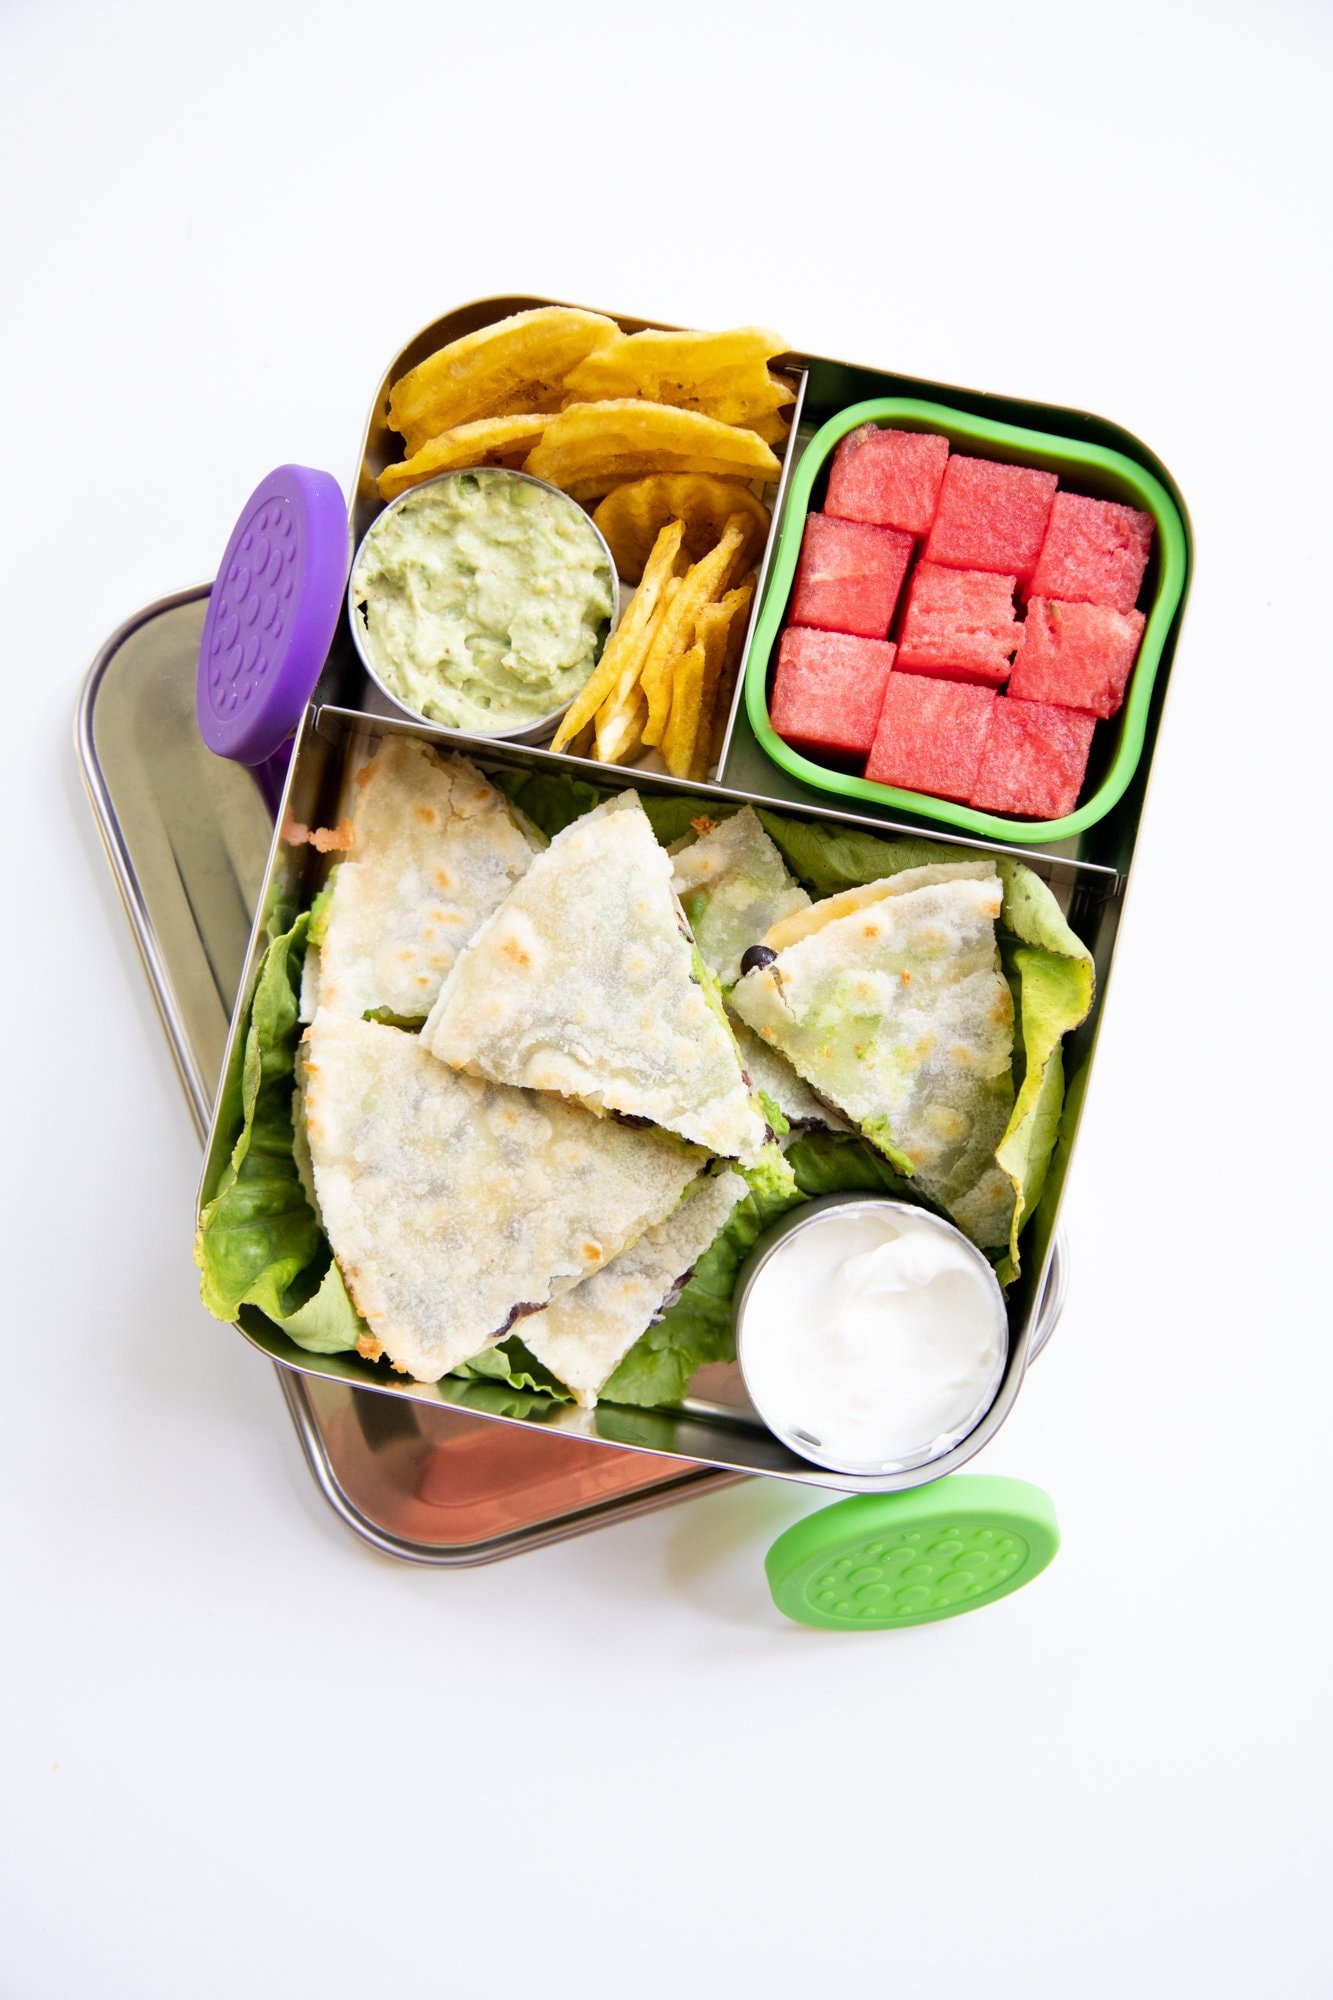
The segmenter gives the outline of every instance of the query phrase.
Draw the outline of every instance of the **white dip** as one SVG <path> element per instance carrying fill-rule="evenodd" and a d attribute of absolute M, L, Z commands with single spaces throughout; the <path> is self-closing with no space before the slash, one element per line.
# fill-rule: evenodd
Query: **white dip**
<path fill-rule="evenodd" d="M 739 1354 L 747 1388 L 760 1415 L 796 1452 L 834 1469 L 864 1473 L 890 1471 L 938 1457 L 973 1429 L 993 1400 L 1003 1373 L 1007 1342 L 1002 1296 L 990 1267 L 952 1226 L 899 1206 L 831 1207 L 782 1240 L 758 1272 L 745 1302 Z"/>

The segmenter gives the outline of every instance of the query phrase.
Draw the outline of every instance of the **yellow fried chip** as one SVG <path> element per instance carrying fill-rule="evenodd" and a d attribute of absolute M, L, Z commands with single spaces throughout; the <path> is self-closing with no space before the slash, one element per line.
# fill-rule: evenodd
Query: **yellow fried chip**
<path fill-rule="evenodd" d="M 703 607 L 696 621 L 696 635 L 704 650 L 705 665 L 700 703 L 701 713 L 690 774 L 696 781 L 705 779 L 718 751 L 713 748 L 715 733 L 719 740 L 731 689 L 727 688 L 724 702 L 724 679 L 729 656 L 739 657 L 757 579 L 752 572 L 717 602 Z"/>
<path fill-rule="evenodd" d="M 649 608 L 636 643 L 625 650 L 617 682 L 597 712 L 597 758 L 609 762 L 622 762 L 642 748 L 642 730 L 648 715 L 647 701 L 641 678 L 657 634 L 670 609 L 681 583 L 677 571 L 680 561 L 678 553 L 672 560 L 672 573 L 667 574 Z M 674 530 L 680 524 L 671 524 L 662 532 L 671 538 L 663 546 L 665 553 L 678 546 Z"/>
<path fill-rule="evenodd" d="M 790 440 L 791 432 L 789 419 L 780 409 L 767 413 L 758 413 L 752 418 L 745 419 L 746 427 L 751 429 L 766 443 L 782 452 Z"/>
<path fill-rule="evenodd" d="M 705 672 L 705 655 L 703 645 L 695 642 L 677 661 L 672 677 L 670 713 L 661 741 L 661 751 L 670 774 L 682 778 L 690 776 L 701 719 L 702 695 Z"/>
<path fill-rule="evenodd" d="M 746 530 L 745 520 L 735 516 L 714 549 L 686 572 L 672 603 L 655 634 L 640 676 L 648 704 L 648 717 L 643 730 L 643 741 L 652 747 L 661 743 L 670 710 L 672 676 L 679 658 L 693 644 L 695 623 L 698 613 L 724 584 Z"/>
<path fill-rule="evenodd" d="M 388 501 L 425 480 L 454 469 L 491 464 L 518 464 L 537 445 L 552 417 L 538 414 L 491 417 L 454 427 L 422 445 L 409 459 L 386 468 L 378 478 L 380 496 Z"/>
<path fill-rule="evenodd" d="M 666 583 L 673 578 L 683 534 L 683 525 L 674 522 L 663 529 L 636 592 L 606 646 L 592 675 L 571 704 L 555 733 L 551 749 L 564 750 L 594 716 L 604 700 L 619 685 L 623 673 L 630 673 L 629 686 L 637 678 L 645 646 L 651 635 L 653 616 Z"/>
<path fill-rule="evenodd" d="M 609 545 L 619 574 L 629 582 L 638 578 L 662 524 L 674 518 L 684 522 L 684 547 L 691 559 L 697 560 L 717 543 L 731 516 L 744 515 L 751 524 L 744 543 L 746 567 L 755 561 L 762 550 L 770 526 L 770 510 L 742 482 L 699 473 L 652 474 L 616 487 L 598 505 L 592 517 Z"/>
<path fill-rule="evenodd" d="M 566 401 L 590 402 L 632 398 L 699 411 L 729 423 L 744 423 L 793 399 L 794 390 L 769 374 L 768 363 L 787 346 L 780 336 L 766 329 L 747 327 L 720 333 L 651 331 L 613 337 L 571 370 L 566 381 Z M 775 381 L 780 401 L 773 401 Z"/>
<path fill-rule="evenodd" d="M 770 448 L 751 430 L 734 427 L 698 412 L 630 399 L 572 405 L 554 417 L 523 469 L 570 491 L 567 481 L 586 486 L 606 478 L 605 492 L 621 478 L 649 472 L 700 470 L 750 480 L 775 478 L 781 468 Z"/>
<path fill-rule="evenodd" d="M 394 385 L 389 398 L 388 422 L 404 436 L 409 456 L 446 430 L 487 416 L 558 410 L 568 372 L 606 341 L 620 336 L 614 322 L 602 315 L 564 307 L 545 307 L 509 316 L 466 335 L 431 354 Z"/>
<path fill-rule="evenodd" d="M 624 698 L 614 691 L 597 713 L 594 755 L 600 761 L 611 763 L 629 762 L 642 748 L 642 728 L 647 716 L 647 704 L 642 688 L 636 680 Z"/>
<path fill-rule="evenodd" d="M 743 653 L 749 612 L 744 616 L 735 616 L 728 626 L 720 673 L 714 696 L 710 737 L 706 760 L 707 765 L 715 764 L 720 754 L 727 717 L 730 711 Z M 737 590 L 748 592 L 752 598 L 757 579 L 752 575 L 741 580 Z"/>
<path fill-rule="evenodd" d="M 612 466 L 590 477 L 571 476 L 547 481 L 584 505 L 598 502 L 617 487 L 639 477 L 657 474 L 699 473 L 717 478 L 733 478 L 737 475 L 734 466 L 708 461 L 684 464 L 666 457 L 646 464 L 641 460 L 627 461 L 622 469 Z"/>

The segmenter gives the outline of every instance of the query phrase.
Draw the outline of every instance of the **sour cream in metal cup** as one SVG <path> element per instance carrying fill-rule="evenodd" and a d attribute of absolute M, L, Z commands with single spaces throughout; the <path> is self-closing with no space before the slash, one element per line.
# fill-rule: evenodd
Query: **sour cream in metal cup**
<path fill-rule="evenodd" d="M 767 1425 L 792 1451 L 829 1470 L 867 1475 L 906 1471 L 940 1458 L 976 1428 L 1000 1390 L 1009 1334 L 1003 1294 L 989 1261 L 955 1226 L 923 1208 L 887 1197 L 832 1195 L 793 1210 L 758 1245 L 740 1274 L 733 1307 L 738 1358 L 749 1397 Z"/>
<path fill-rule="evenodd" d="M 616 622 L 618 598 L 615 564 L 601 532 L 575 500 L 542 480 L 500 466 L 452 470 L 409 489 L 386 507 L 366 531 L 352 565 L 347 602 L 353 638 L 368 676 L 403 713 L 463 731 L 518 742 L 547 742 L 593 670 Z"/>

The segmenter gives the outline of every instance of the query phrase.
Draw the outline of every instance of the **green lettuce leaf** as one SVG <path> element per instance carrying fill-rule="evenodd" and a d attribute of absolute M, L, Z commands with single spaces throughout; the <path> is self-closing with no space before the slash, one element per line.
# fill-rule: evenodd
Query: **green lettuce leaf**
<path fill-rule="evenodd" d="M 278 1323 L 289 1338 L 306 1350 L 318 1353 L 335 1353 L 355 1349 L 359 1339 L 369 1331 L 346 1290 L 340 1269 L 325 1245 L 327 1267 L 317 1289 L 304 1304 L 285 1314 Z"/>
<path fill-rule="evenodd" d="M 543 771 L 529 773 L 501 772 L 494 781 L 548 840 L 613 794 L 610 790 L 585 781 Z M 658 841 L 667 848 L 694 832 L 694 822 L 702 816 L 717 822 L 739 810 L 733 803 L 680 795 L 656 796 L 640 794 L 640 801 Z"/>
<path fill-rule="evenodd" d="M 323 886 L 316 895 L 310 907 L 307 940 L 307 947 L 320 947 L 324 943 L 334 888 L 340 864 L 334 864 L 330 869 Z"/>
<path fill-rule="evenodd" d="M 293 1118 L 294 1060 L 300 1029 L 298 1018 L 300 975 L 310 920 L 307 912 L 272 938 L 261 962 L 247 1022 L 222 1091 L 222 1129 L 235 1134 L 231 1151 L 201 1211 L 195 1249 L 204 1304 L 217 1318 L 234 1321 L 244 1306 L 256 1307 L 299 1344 L 323 1353 L 353 1349 L 365 1328 L 345 1289 L 296 1165 Z"/>
<path fill-rule="evenodd" d="M 817 900 L 916 867 L 947 861 L 985 859 L 972 850 L 956 850 L 923 840 L 908 838 L 885 839 L 849 828 L 817 825 L 758 808 L 758 817 L 792 871 Z"/>
<path fill-rule="evenodd" d="M 1078 958 L 1028 945 L 1018 945 L 1010 954 L 1018 982 L 1016 1037 L 1021 1044 L 1024 1071 L 1011 1116 L 996 1153 L 997 1163 L 1013 1184 L 1015 1195 L 1008 1256 L 999 1267 L 1000 1282 L 1007 1286 L 1020 1270 L 1019 1236 L 1039 1202 L 1060 1128 L 1064 1098 L 1062 1037 L 1084 1019 L 1092 1001 L 1093 973 L 1091 958 L 1080 945 Z"/>
<path fill-rule="evenodd" d="M 600 803 L 608 794 L 603 789 L 581 780 L 541 770 L 531 772 L 502 771 L 495 775 L 494 783 L 548 840 Z"/>
<path fill-rule="evenodd" d="M 451 1371 L 454 1376 L 500 1384 L 512 1390 L 551 1401 L 572 1401 L 572 1395 L 560 1381 L 539 1362 L 517 1335 L 510 1336 Z"/>
<path fill-rule="evenodd" d="M 1047 884 L 1016 857 L 995 854 L 992 859 L 1004 889 L 999 929 L 1002 955 L 1015 1000 L 1015 1105 L 995 1158 L 1015 1189 L 1008 1253 L 999 1266 L 1000 1282 L 1009 1284 L 1020 1272 L 1019 1236 L 1039 1201 L 1060 1124 L 1063 1099 L 1062 1037 L 1085 1018 L 1093 999 L 1094 977 L 1090 953 L 1069 926 Z M 758 815 L 789 866 L 811 892 L 823 897 L 938 860 L 976 860 L 977 850 L 947 847 L 911 838 L 886 839 L 852 829 L 822 827 L 762 810 Z"/>
<path fill-rule="evenodd" d="M 819 1131 L 802 1135 L 788 1148 L 787 1157 L 801 1195 L 810 1199 L 837 1193 L 859 1192 L 885 1194 L 943 1213 L 923 1193 L 913 1179 L 897 1171 L 885 1155 L 852 1132 Z"/>

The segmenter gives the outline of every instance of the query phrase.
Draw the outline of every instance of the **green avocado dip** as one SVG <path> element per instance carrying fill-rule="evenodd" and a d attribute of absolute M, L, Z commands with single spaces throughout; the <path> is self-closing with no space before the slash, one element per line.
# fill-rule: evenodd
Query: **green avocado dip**
<path fill-rule="evenodd" d="M 410 711 L 449 727 L 491 734 L 517 730 L 565 708 L 589 677 L 601 650 L 613 611 L 615 585 L 605 549 L 587 516 L 573 500 L 501 468 L 447 474 L 413 489 L 377 519 L 363 541 L 351 577 L 351 617 L 365 659 L 388 691 Z"/>

